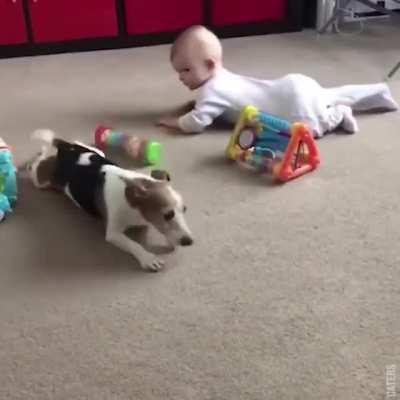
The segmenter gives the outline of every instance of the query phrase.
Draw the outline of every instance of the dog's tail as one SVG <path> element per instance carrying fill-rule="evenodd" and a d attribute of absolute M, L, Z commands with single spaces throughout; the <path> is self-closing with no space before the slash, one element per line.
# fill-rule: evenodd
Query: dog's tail
<path fill-rule="evenodd" d="M 54 148 L 56 144 L 55 132 L 49 129 L 37 129 L 32 133 L 31 138 L 33 140 L 41 143 L 41 147 L 40 158 L 45 158 L 49 156 L 54 152 Z"/>
<path fill-rule="evenodd" d="M 72 145 L 70 143 L 61 139 L 57 138 L 55 132 L 49 129 L 36 129 L 32 134 L 32 140 L 38 141 L 42 143 L 42 152 L 45 153 L 49 152 L 52 147 L 57 149 L 68 148 Z"/>
<path fill-rule="evenodd" d="M 55 136 L 57 135 L 52 130 L 48 129 L 36 129 L 32 134 L 31 138 L 33 140 L 41 142 L 42 146 L 41 149 L 41 153 L 48 155 L 51 151 L 55 149 L 58 151 L 93 152 L 104 158 L 105 158 L 105 154 L 100 150 L 94 147 L 86 145 L 79 141 L 69 142 L 59 138 Z"/>
<path fill-rule="evenodd" d="M 42 142 L 42 144 L 46 144 L 48 146 L 52 146 L 55 138 L 55 132 L 49 129 L 36 129 L 32 134 L 32 139 L 38 141 Z"/>
<path fill-rule="evenodd" d="M 56 148 L 58 139 L 55 138 L 55 134 L 52 130 L 46 129 L 38 129 L 33 132 L 31 136 L 32 140 L 40 142 L 41 146 L 41 151 L 24 164 L 24 168 L 37 188 L 44 189 L 52 186 L 52 176 L 54 172 L 56 159 L 55 155 L 57 151 Z"/>

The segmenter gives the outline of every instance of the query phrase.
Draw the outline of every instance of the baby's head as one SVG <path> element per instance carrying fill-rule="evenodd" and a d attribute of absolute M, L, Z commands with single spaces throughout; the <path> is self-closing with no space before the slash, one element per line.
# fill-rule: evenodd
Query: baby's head
<path fill-rule="evenodd" d="M 197 89 L 210 79 L 222 65 L 222 47 L 220 42 L 216 35 L 204 27 L 199 25 L 190 27 L 186 30 L 177 38 L 172 47 L 170 56 L 171 62 L 174 68 L 179 75 L 180 81 L 191 90 Z"/>

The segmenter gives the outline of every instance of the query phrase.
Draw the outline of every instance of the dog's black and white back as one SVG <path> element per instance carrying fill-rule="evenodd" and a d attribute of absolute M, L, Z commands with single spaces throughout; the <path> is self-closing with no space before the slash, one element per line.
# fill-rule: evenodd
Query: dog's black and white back
<path fill-rule="evenodd" d="M 174 190 L 164 174 L 162 179 L 157 179 L 139 172 L 125 169 L 119 167 L 105 157 L 101 151 L 78 142 L 72 143 L 56 138 L 52 131 L 44 130 L 37 130 L 32 137 L 42 142 L 42 149 L 39 155 L 29 164 L 28 169 L 32 180 L 37 188 L 51 188 L 62 191 L 78 206 L 93 215 L 102 217 L 106 225 L 106 240 L 135 256 L 143 268 L 156 271 L 162 267 L 163 263 L 139 244 L 126 236 L 125 231 L 130 227 L 142 227 L 145 231 L 148 226 L 152 226 L 165 236 L 171 246 L 180 245 L 184 246 L 191 245 L 193 241 L 191 233 L 185 221 L 184 214 L 186 210 L 182 198 L 178 192 Z"/>

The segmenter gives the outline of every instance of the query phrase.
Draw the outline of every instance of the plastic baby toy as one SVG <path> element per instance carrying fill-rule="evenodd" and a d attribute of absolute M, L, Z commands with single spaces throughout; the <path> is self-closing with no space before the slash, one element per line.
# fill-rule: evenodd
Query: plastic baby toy
<path fill-rule="evenodd" d="M 128 155 L 136 161 L 145 164 L 152 165 L 156 165 L 160 163 L 162 155 L 162 146 L 159 142 L 141 139 L 140 138 L 116 131 L 109 127 L 99 126 L 95 132 L 95 143 L 98 148 L 105 151 L 108 148 L 122 149 Z"/>
<path fill-rule="evenodd" d="M 317 168 L 320 163 L 320 155 L 312 133 L 306 124 L 300 123 L 291 124 L 287 121 L 260 111 L 252 106 L 246 106 L 242 113 L 226 150 L 226 156 L 230 159 L 235 160 L 240 164 L 263 173 L 267 173 L 277 180 L 283 182 L 296 178 Z"/>
<path fill-rule="evenodd" d="M 4 219 L 7 214 L 12 212 L 12 208 L 14 207 L 17 200 L 17 190 L 16 169 L 13 163 L 11 151 L 4 141 L 0 137 L 0 222 Z"/>

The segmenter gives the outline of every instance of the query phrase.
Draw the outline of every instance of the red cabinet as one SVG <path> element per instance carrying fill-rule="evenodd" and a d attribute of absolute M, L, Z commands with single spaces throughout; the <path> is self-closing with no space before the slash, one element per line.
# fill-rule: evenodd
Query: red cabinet
<path fill-rule="evenodd" d="M 117 36 L 118 32 L 118 26 L 115 0 L 28 0 L 32 24 L 33 36 L 35 42 L 57 42 L 69 40 Z"/>
<path fill-rule="evenodd" d="M 0 45 L 6 45 L 21 44 L 27 42 L 27 34 L 23 10 L 22 0 L 0 0 Z"/>
<path fill-rule="evenodd" d="M 211 18 L 214 25 L 219 26 L 267 21 L 277 21 L 284 20 L 287 14 L 287 0 L 211 0 Z"/>
<path fill-rule="evenodd" d="M 199 24 L 208 26 L 221 37 L 284 32 L 302 30 L 303 14 L 306 7 L 306 0 L 0 0 L 0 58 L 75 51 L 119 48 L 168 42 L 175 37 L 176 33 L 192 25 Z"/>
<path fill-rule="evenodd" d="M 168 32 L 180 30 L 194 24 L 203 24 L 203 0 L 125 0 L 126 23 L 128 33 L 132 35 L 137 34 L 141 34 L 161 32 Z"/>

